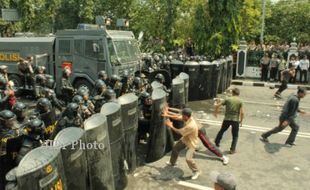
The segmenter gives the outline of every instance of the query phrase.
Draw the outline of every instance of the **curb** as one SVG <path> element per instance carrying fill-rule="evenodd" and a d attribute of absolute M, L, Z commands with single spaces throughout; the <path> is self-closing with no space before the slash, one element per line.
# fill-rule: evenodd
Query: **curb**
<path fill-rule="evenodd" d="M 244 81 L 236 80 L 232 80 L 232 85 L 245 86 L 251 86 L 260 87 L 264 87 L 279 88 L 280 84 L 281 83 L 276 83 L 262 82 L 258 82 Z M 310 86 L 308 85 L 302 85 L 288 84 L 288 89 L 298 89 L 299 87 L 303 87 L 307 89 L 309 92 L 310 90 Z"/>

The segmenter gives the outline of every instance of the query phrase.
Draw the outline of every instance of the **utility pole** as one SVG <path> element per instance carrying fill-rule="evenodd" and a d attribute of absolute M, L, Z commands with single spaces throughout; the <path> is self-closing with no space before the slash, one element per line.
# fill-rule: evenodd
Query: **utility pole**
<path fill-rule="evenodd" d="M 264 34 L 265 24 L 266 8 L 266 0 L 261 0 L 263 1 L 262 4 L 262 20 L 261 31 L 260 40 L 261 46 L 264 42 Z"/>

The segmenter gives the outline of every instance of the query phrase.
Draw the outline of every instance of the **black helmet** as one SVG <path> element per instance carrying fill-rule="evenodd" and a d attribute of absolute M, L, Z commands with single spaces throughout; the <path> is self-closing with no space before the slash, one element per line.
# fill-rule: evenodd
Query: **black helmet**
<path fill-rule="evenodd" d="M 107 73 L 103 70 L 102 70 L 98 72 L 98 79 L 101 79 L 106 80 L 107 76 Z"/>
<path fill-rule="evenodd" d="M 32 120 L 31 120 L 27 126 L 28 136 L 29 136 L 37 140 L 41 140 L 39 139 L 43 138 L 45 127 L 44 122 L 41 120 L 37 118 Z"/>
<path fill-rule="evenodd" d="M 83 97 L 79 95 L 75 95 L 72 100 L 72 102 L 78 104 L 82 104 L 83 102 Z"/>
<path fill-rule="evenodd" d="M 8 120 L 13 119 L 16 117 L 14 113 L 12 111 L 8 110 L 4 110 L 0 112 L 0 120 L 4 121 Z"/>
<path fill-rule="evenodd" d="M 8 128 L 12 128 L 14 126 L 14 122 L 13 122 L 16 117 L 14 113 L 9 110 L 4 110 L 0 112 L 0 123 L 1 125 L 6 127 Z"/>
<path fill-rule="evenodd" d="M 36 71 L 35 69 L 35 73 L 40 74 L 44 74 L 46 69 L 46 67 L 44 66 L 37 66 Z"/>
<path fill-rule="evenodd" d="M 5 90 L 7 86 L 7 81 L 4 77 L 0 76 L 0 90 Z"/>
<path fill-rule="evenodd" d="M 104 95 L 107 101 L 111 100 L 116 99 L 116 94 L 114 90 L 112 89 L 107 89 Z"/>
<path fill-rule="evenodd" d="M 115 74 L 111 76 L 111 82 L 114 83 L 117 81 L 121 81 L 121 79 L 117 74 L 116 76 Z"/>
<path fill-rule="evenodd" d="M 135 77 L 133 81 L 133 83 L 136 87 L 140 87 L 142 85 L 142 81 L 140 77 Z"/>
<path fill-rule="evenodd" d="M 104 81 L 102 80 L 98 80 L 95 85 L 95 89 L 97 93 L 102 93 L 104 90 L 105 92 L 105 90 L 107 87 Z"/>
<path fill-rule="evenodd" d="M 150 94 L 149 93 L 145 91 L 146 92 L 142 92 L 141 94 L 141 98 L 144 99 L 150 98 Z"/>
<path fill-rule="evenodd" d="M 44 113 L 50 111 L 48 110 L 52 108 L 51 102 L 46 98 L 40 98 L 37 102 L 37 107 L 36 105 L 37 110 L 41 113 L 43 112 Z"/>
<path fill-rule="evenodd" d="M 165 80 L 164 76 L 160 73 L 156 75 L 155 78 L 155 79 L 161 83 L 164 83 L 165 81 Z"/>
<path fill-rule="evenodd" d="M 36 83 L 42 86 L 45 86 L 46 79 L 45 75 L 41 74 L 37 74 L 39 75 L 36 75 L 35 79 Z"/>
<path fill-rule="evenodd" d="M 23 121 L 25 119 L 26 115 L 26 106 L 25 104 L 21 102 L 17 102 L 13 107 L 12 111 L 13 109 L 13 111 L 16 115 L 18 121 Z"/>
<path fill-rule="evenodd" d="M 79 107 L 80 106 L 76 103 L 70 103 L 67 105 L 68 115 L 70 117 L 76 117 L 78 113 Z"/>
<path fill-rule="evenodd" d="M 143 104 L 149 105 L 153 104 L 152 103 L 151 95 L 147 92 L 143 92 L 140 97 Z"/>
<path fill-rule="evenodd" d="M 89 92 L 87 88 L 82 86 L 82 87 L 79 88 L 77 92 L 77 94 L 83 97 L 86 95 L 88 96 L 89 94 Z"/>
<path fill-rule="evenodd" d="M 46 80 L 46 86 L 50 89 L 54 89 L 56 85 L 55 80 L 52 78 L 50 78 Z"/>
<path fill-rule="evenodd" d="M 157 62 L 161 61 L 160 60 L 160 59 L 159 55 L 155 54 L 154 56 L 154 60 Z"/>

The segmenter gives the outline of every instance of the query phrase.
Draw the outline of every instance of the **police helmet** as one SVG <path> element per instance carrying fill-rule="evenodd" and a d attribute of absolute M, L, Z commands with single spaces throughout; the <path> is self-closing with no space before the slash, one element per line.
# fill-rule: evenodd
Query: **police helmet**
<path fill-rule="evenodd" d="M 89 92 L 87 88 L 82 86 L 82 87 L 79 88 L 77 92 L 78 95 L 82 96 L 82 97 L 90 95 L 89 94 Z"/>
<path fill-rule="evenodd" d="M 164 76 L 160 73 L 156 75 L 155 78 L 155 79 L 161 83 L 164 83 L 165 81 L 165 80 Z"/>
<path fill-rule="evenodd" d="M 135 77 L 133 81 L 133 84 L 136 86 L 140 86 L 142 83 L 142 81 L 140 77 Z"/>
<path fill-rule="evenodd" d="M 13 107 L 13 112 L 14 112 L 17 111 L 15 112 L 20 111 L 24 111 L 26 109 L 26 105 L 22 102 L 16 102 L 16 103 Z"/>
<path fill-rule="evenodd" d="M 28 126 L 27 127 L 28 135 L 32 137 L 37 140 L 38 140 L 42 137 L 43 137 L 45 126 L 43 121 L 37 118 L 35 119 L 34 119 L 30 121 Z"/>
<path fill-rule="evenodd" d="M 83 103 L 83 97 L 79 95 L 75 95 L 72 100 L 73 103 L 79 104 Z"/>
<path fill-rule="evenodd" d="M 107 73 L 103 70 L 102 70 L 98 72 L 98 79 L 103 79 L 104 81 L 107 77 Z"/>
<path fill-rule="evenodd" d="M 77 103 L 69 103 L 67 106 L 67 108 L 70 114 L 68 115 L 75 117 L 76 116 L 78 112 L 79 106 Z"/>
<path fill-rule="evenodd" d="M 51 89 L 54 89 L 56 84 L 54 79 L 52 78 L 50 78 L 46 80 L 46 86 Z"/>
<path fill-rule="evenodd" d="M 0 65 L 0 73 L 7 73 L 7 69 L 8 69 L 7 65 Z"/>
<path fill-rule="evenodd" d="M 41 112 L 47 112 L 52 106 L 50 101 L 46 98 L 40 98 L 37 102 L 37 109 Z"/>
<path fill-rule="evenodd" d="M 116 76 L 115 74 L 111 76 L 111 80 L 112 82 L 121 81 L 121 79 L 117 74 Z"/>
<path fill-rule="evenodd" d="M 68 68 L 64 68 L 63 73 L 63 77 L 69 77 L 71 73 L 71 70 Z"/>
<path fill-rule="evenodd" d="M 141 94 L 141 98 L 144 99 L 150 98 L 150 94 L 149 93 L 145 91 L 146 92 L 142 92 Z"/>
<path fill-rule="evenodd" d="M 108 100 L 116 99 L 116 94 L 114 90 L 112 89 L 107 89 L 104 95 L 107 101 Z"/>
<path fill-rule="evenodd" d="M 0 120 L 5 121 L 12 119 L 14 119 L 16 116 L 12 111 L 8 110 L 4 110 L 0 112 Z"/>
<path fill-rule="evenodd" d="M 160 60 L 160 59 L 159 55 L 155 54 L 157 55 L 154 55 L 154 60 L 157 62 L 161 61 Z"/>

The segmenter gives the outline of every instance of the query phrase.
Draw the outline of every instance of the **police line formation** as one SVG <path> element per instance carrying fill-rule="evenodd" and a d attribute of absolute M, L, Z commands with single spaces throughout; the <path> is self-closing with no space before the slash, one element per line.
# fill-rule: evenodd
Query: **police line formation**
<path fill-rule="evenodd" d="M 57 97 L 54 90 L 56 86 L 53 76 L 44 73 L 44 67 L 30 65 L 31 60 L 21 60 L 18 64 L 19 69 L 26 69 L 29 73 L 27 81 L 28 88 L 37 102 L 34 110 L 28 111 L 27 105 L 16 100 L 14 86 L 7 76 L 8 71 L 5 65 L 0 65 L 0 86 L 1 94 L 0 109 L 0 144 L 0 189 L 31 189 L 35 190 L 44 189 L 125 189 L 127 182 L 127 174 L 133 172 L 137 166 L 137 159 L 136 150 L 138 142 L 147 143 L 146 162 L 152 162 L 158 160 L 172 149 L 174 141 L 181 138 L 165 126 L 162 111 L 167 102 L 171 106 L 178 108 L 184 108 L 189 101 L 200 100 L 212 98 L 227 89 L 231 82 L 232 70 L 232 57 L 211 62 L 207 62 L 204 57 L 196 57 L 186 58 L 182 55 L 166 57 L 158 54 L 144 56 L 144 65 L 141 72 L 134 75 L 125 71 L 122 76 L 113 75 L 109 77 L 105 71 L 100 71 L 93 89 L 82 87 L 74 89 L 70 82 L 71 68 L 64 68 L 62 79 L 61 90 L 62 94 Z M 175 126 L 182 128 L 182 122 L 175 122 Z"/>

